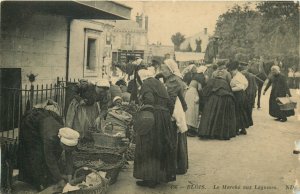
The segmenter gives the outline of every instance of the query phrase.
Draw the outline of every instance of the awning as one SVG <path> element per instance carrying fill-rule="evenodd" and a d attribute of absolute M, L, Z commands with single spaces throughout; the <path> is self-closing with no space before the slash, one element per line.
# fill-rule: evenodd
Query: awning
<path fill-rule="evenodd" d="M 1 1 L 1 14 L 7 14 L 18 13 L 18 10 L 25 10 L 30 13 L 39 12 L 44 12 L 52 14 L 62 15 L 74 19 L 102 19 L 115 20 L 130 19 L 131 8 L 125 5 L 111 1 Z"/>

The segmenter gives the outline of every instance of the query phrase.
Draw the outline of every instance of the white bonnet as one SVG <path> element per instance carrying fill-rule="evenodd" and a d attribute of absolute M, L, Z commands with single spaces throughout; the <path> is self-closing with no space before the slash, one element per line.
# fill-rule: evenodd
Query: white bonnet
<path fill-rule="evenodd" d="M 182 74 L 181 74 L 177 64 L 173 59 L 166 59 L 164 62 L 165 66 L 166 64 L 169 69 L 170 69 L 171 73 L 172 73 L 182 78 Z"/>
<path fill-rule="evenodd" d="M 140 78 L 142 81 L 148 78 L 153 77 L 154 77 L 155 73 L 155 71 L 151 68 L 147 68 L 149 69 L 142 69 L 138 71 L 138 76 L 139 74 Z"/>
<path fill-rule="evenodd" d="M 61 143 L 65 144 L 63 145 L 72 146 L 76 146 L 78 144 L 78 140 L 80 136 L 80 134 L 76 131 L 70 128 L 66 127 L 62 128 L 60 128 L 59 131 L 58 136 L 60 139 Z"/>
<path fill-rule="evenodd" d="M 109 88 L 110 87 L 110 83 L 109 83 L 108 79 L 101 79 L 95 83 L 96 86 L 101 87 L 108 87 Z"/>

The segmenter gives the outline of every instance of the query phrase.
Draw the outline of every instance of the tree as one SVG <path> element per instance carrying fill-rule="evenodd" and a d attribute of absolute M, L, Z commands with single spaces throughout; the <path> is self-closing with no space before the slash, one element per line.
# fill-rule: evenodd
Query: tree
<path fill-rule="evenodd" d="M 261 40 L 263 44 L 268 45 L 269 49 L 265 49 L 264 45 L 258 44 L 257 53 L 262 53 L 270 58 L 277 58 L 275 57 L 284 58 L 289 58 L 292 56 L 298 56 L 299 60 L 299 15 L 298 6 L 299 8 L 299 2 L 295 3 L 291 1 L 289 2 L 262 2 L 257 4 L 257 8 L 262 18 L 263 24 L 260 29 L 262 33 Z"/>
<path fill-rule="evenodd" d="M 191 46 L 189 42 L 188 45 L 185 51 L 188 52 L 192 52 L 193 51 Z"/>
<path fill-rule="evenodd" d="M 200 38 L 199 40 L 197 39 L 195 40 L 196 46 L 195 52 L 202 52 L 201 43 L 202 45 L 202 41 Z"/>
<path fill-rule="evenodd" d="M 220 58 L 227 58 L 243 60 L 247 60 L 252 58 L 255 56 L 262 56 L 266 59 L 272 60 L 278 58 L 290 66 L 299 64 L 299 2 L 288 1 L 264 1 L 256 4 L 256 9 L 254 10 L 249 8 L 247 4 L 243 6 L 236 5 L 225 13 L 219 16 L 216 26 L 215 33 L 220 37 L 219 44 L 219 54 Z"/>
<path fill-rule="evenodd" d="M 257 25 L 260 25 L 259 15 L 256 11 L 250 10 L 248 4 L 243 7 L 236 5 L 225 13 L 220 16 L 217 22 L 216 27 L 216 34 L 220 37 L 219 44 L 219 57 L 224 58 L 235 59 L 235 56 L 237 53 L 246 54 L 253 57 L 254 53 L 253 46 L 258 35 Z"/>
<path fill-rule="evenodd" d="M 175 51 L 179 51 L 180 50 L 180 46 L 183 41 L 184 43 L 185 37 L 185 36 L 179 32 L 175 33 L 177 34 L 172 35 L 171 39 L 174 45 L 174 47 Z"/>
<path fill-rule="evenodd" d="M 218 52 L 218 39 L 216 38 L 212 38 L 210 39 L 205 52 L 204 59 L 205 63 L 210 64 L 208 63 L 213 63 L 213 61 L 217 58 Z"/>

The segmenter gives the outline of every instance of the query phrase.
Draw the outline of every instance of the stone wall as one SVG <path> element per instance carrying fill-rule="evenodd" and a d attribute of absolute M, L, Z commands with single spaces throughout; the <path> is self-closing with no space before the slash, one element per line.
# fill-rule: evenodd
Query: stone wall
<path fill-rule="evenodd" d="M 27 13 L 21 14 L 20 13 L 16 15 L 12 14 L 7 18 L 2 18 L 1 51 L 1 67 L 8 68 L 22 68 L 22 84 L 28 84 L 29 82 L 26 75 L 30 73 L 39 74 L 35 83 L 55 83 L 57 77 L 65 77 L 66 73 L 66 61 L 67 27 L 67 21 L 65 17 L 61 16 L 53 15 L 43 13 L 25 14 Z"/>

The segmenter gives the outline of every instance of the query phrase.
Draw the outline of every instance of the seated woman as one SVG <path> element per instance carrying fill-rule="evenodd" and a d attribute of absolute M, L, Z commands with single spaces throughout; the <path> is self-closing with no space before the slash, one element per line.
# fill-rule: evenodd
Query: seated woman
<path fill-rule="evenodd" d="M 22 120 L 20 131 L 19 154 L 18 152 L 19 162 L 19 179 L 34 186 L 39 190 L 43 190 L 51 185 L 55 185 L 58 192 L 62 191 L 64 185 L 71 180 L 73 172 L 73 167 L 72 152 L 77 144 L 79 137 L 79 133 L 69 128 L 63 128 L 63 119 L 50 108 L 45 107 L 43 108 L 35 108 L 25 113 L 25 115 Z M 66 163 L 66 168 L 63 168 L 60 162 L 63 149 L 65 153 Z"/>

